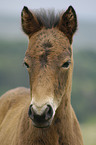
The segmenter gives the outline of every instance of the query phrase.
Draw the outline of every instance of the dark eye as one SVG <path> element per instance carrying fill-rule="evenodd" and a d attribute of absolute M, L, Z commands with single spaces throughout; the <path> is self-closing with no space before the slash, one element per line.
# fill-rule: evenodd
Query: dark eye
<path fill-rule="evenodd" d="M 29 67 L 29 66 L 25 61 L 24 64 L 28 69 Z"/>
<path fill-rule="evenodd" d="M 71 62 L 69 61 L 65 62 L 62 66 L 64 68 L 68 68 Z"/>

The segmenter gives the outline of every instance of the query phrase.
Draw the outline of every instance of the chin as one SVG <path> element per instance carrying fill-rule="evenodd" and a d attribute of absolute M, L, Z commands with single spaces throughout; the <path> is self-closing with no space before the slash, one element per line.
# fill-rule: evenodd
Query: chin
<path fill-rule="evenodd" d="M 50 127 L 52 121 L 51 120 L 49 121 L 44 123 L 40 123 L 34 122 L 32 120 L 32 125 L 37 128 L 46 128 Z"/>

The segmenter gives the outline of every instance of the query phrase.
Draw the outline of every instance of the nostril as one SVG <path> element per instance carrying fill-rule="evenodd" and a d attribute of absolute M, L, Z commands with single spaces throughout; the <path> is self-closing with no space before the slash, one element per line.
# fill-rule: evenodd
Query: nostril
<path fill-rule="evenodd" d="M 31 119 L 34 119 L 34 112 L 32 107 L 32 103 L 29 107 L 29 109 L 28 114 Z"/>
<path fill-rule="evenodd" d="M 47 107 L 45 111 L 45 120 L 49 120 L 52 116 L 53 114 L 53 110 L 51 106 L 49 105 L 47 105 Z"/>
<path fill-rule="evenodd" d="M 32 112 L 31 109 L 32 105 L 29 106 L 28 115 L 30 116 Z"/>

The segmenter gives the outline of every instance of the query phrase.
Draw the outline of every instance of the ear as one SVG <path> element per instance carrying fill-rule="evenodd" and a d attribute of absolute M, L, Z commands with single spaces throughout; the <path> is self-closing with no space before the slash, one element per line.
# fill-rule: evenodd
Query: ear
<path fill-rule="evenodd" d="M 40 22 L 38 22 L 37 18 L 33 15 L 35 14 L 33 14 L 29 11 L 27 7 L 24 6 L 24 7 L 21 13 L 21 23 L 23 31 L 30 37 L 31 35 L 40 30 L 43 26 L 44 25 Z"/>
<path fill-rule="evenodd" d="M 72 37 L 75 32 L 77 29 L 77 17 L 75 11 L 72 6 L 69 6 L 69 7 L 66 11 L 61 17 L 59 24 L 59 30 L 61 30 L 68 38 L 71 44 L 72 42 Z"/>

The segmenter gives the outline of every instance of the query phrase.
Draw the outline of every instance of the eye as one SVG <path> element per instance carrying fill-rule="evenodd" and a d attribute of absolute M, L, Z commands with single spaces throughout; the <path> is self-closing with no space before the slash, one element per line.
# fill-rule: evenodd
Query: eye
<path fill-rule="evenodd" d="M 24 64 L 28 69 L 29 67 L 29 66 L 25 61 Z"/>
<path fill-rule="evenodd" d="M 68 61 L 66 62 L 61 66 L 64 68 L 68 68 L 71 62 L 72 61 Z"/>

